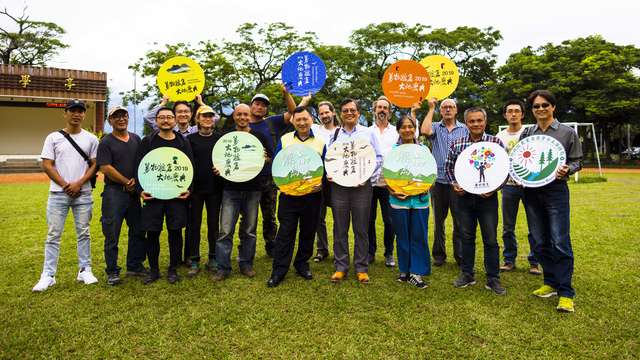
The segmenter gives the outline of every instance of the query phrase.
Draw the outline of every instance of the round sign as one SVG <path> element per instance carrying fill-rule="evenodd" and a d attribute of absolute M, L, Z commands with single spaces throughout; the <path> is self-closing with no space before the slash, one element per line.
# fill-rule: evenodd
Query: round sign
<path fill-rule="evenodd" d="M 419 62 L 423 65 L 429 74 L 430 80 L 430 87 L 427 98 L 434 97 L 440 100 L 445 99 L 453 93 L 457 87 L 459 80 L 459 73 L 456 65 L 450 58 L 440 55 L 432 55 L 426 57 Z"/>
<path fill-rule="evenodd" d="M 422 65 L 417 62 L 410 60 L 401 60 L 387 67 L 382 80 L 382 88 L 385 95 L 394 105 L 403 108 L 410 108 L 414 103 L 423 101 L 427 96 L 430 86 L 430 81 L 428 72 Z"/>
<path fill-rule="evenodd" d="M 370 179 L 376 167 L 376 153 L 369 141 L 363 138 L 357 138 L 341 142 L 334 142 L 328 149 L 325 155 L 325 168 L 328 176 L 334 182 L 342 186 L 349 187 L 356 187 Z"/>
<path fill-rule="evenodd" d="M 427 147 L 415 144 L 404 144 L 395 147 L 385 156 L 383 166 L 383 176 L 386 183 L 394 192 L 411 196 L 421 194 L 427 192 L 436 180 L 437 174 L 437 167 L 435 159 Z"/>
<path fill-rule="evenodd" d="M 510 169 L 509 173 L 514 181 L 521 184 L 525 187 L 540 187 L 555 181 L 557 170 L 566 163 L 566 155 L 565 150 L 561 143 L 549 136 L 545 135 L 533 135 L 525 138 L 518 142 L 512 150 L 510 154 Z"/>
<path fill-rule="evenodd" d="M 204 73 L 200 65 L 190 58 L 182 56 L 176 56 L 165 61 L 158 70 L 157 79 L 157 84 L 161 93 L 166 96 L 172 101 L 192 101 L 196 96 L 202 92 L 205 82 L 205 78 Z"/>
<path fill-rule="evenodd" d="M 272 163 L 272 175 L 275 183 L 283 194 L 296 196 L 300 196 L 308 194 L 318 189 L 322 182 L 323 170 L 323 166 L 321 158 L 318 153 L 308 146 L 301 144 L 295 144 L 286 147 L 277 154 Z"/>
<path fill-rule="evenodd" d="M 232 131 L 222 136 L 216 143 L 212 152 L 212 159 L 214 167 L 219 171 L 221 176 L 227 180 L 234 182 L 245 182 L 250 180 L 257 176 L 261 171 L 264 165 L 265 160 L 264 155 L 264 148 L 258 138 L 248 132 L 238 131 Z"/>
<path fill-rule="evenodd" d="M 138 167 L 138 177 L 140 184 L 144 191 L 149 193 L 155 198 L 163 200 L 167 200 L 176 198 L 182 193 L 188 190 L 193 178 L 193 167 L 189 158 L 181 151 L 172 147 L 161 147 L 153 150 L 146 154 L 141 161 Z"/>
<path fill-rule="evenodd" d="M 322 60 L 316 55 L 310 52 L 297 52 L 290 56 L 284 63 L 282 67 L 282 80 L 288 91 L 292 94 L 299 96 L 305 96 L 310 93 L 314 94 L 321 90 L 326 79 L 326 67 Z"/>
<path fill-rule="evenodd" d="M 509 170 L 509 161 L 507 152 L 501 145 L 493 142 L 479 142 L 471 145 L 461 152 L 456 161 L 454 172 L 457 183 L 467 192 L 475 194 L 481 194 L 491 192 L 495 190 L 502 185 L 507 177 Z"/>

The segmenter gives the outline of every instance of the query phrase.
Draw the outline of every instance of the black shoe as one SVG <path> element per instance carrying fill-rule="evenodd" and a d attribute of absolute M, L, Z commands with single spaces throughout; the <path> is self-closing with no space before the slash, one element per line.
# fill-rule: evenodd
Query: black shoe
<path fill-rule="evenodd" d="M 121 279 L 118 273 L 112 273 L 107 275 L 107 284 L 113 286 L 117 285 L 121 283 Z"/>
<path fill-rule="evenodd" d="M 313 256 L 313 261 L 316 262 L 321 262 L 328 257 L 328 254 L 326 254 L 318 253 L 314 258 Z"/>
<path fill-rule="evenodd" d="M 229 274 L 224 272 L 220 270 L 219 270 L 214 274 L 212 276 L 212 280 L 215 282 L 220 282 L 225 280 L 229 275 Z"/>
<path fill-rule="evenodd" d="M 409 278 L 408 283 L 420 289 L 424 289 L 428 287 L 428 285 L 423 279 L 421 275 L 413 274 L 411 274 Z"/>
<path fill-rule="evenodd" d="M 169 272 L 168 275 L 167 279 L 170 284 L 174 284 L 180 280 L 180 278 L 177 272 Z"/>
<path fill-rule="evenodd" d="M 145 277 L 149 274 L 149 270 L 143 267 L 142 268 L 134 270 L 127 270 L 126 272 L 126 276 L 139 277 Z"/>
<path fill-rule="evenodd" d="M 499 279 L 495 278 L 489 278 L 485 286 L 485 288 L 492 291 L 497 295 L 504 295 L 506 294 L 506 290 L 505 288 L 501 286 Z"/>
<path fill-rule="evenodd" d="M 440 267 L 444 265 L 445 264 L 445 260 L 437 259 L 435 261 L 434 259 L 433 265 L 437 267 Z"/>
<path fill-rule="evenodd" d="M 397 280 L 399 282 L 407 282 L 409 278 L 409 274 L 407 273 L 403 273 L 401 272 L 398 277 Z"/>
<path fill-rule="evenodd" d="M 267 287 L 272 288 L 277 287 L 282 281 L 284 279 L 278 276 L 272 276 L 267 282 Z"/>
<path fill-rule="evenodd" d="M 144 279 L 143 282 L 144 285 L 148 285 L 156 281 L 160 278 L 160 276 L 159 272 L 150 271 Z"/>
<path fill-rule="evenodd" d="M 459 278 L 454 281 L 454 287 L 458 288 L 462 288 L 476 284 L 476 280 L 472 274 L 466 273 L 465 274 L 464 272 L 460 274 Z"/>
<path fill-rule="evenodd" d="M 306 280 L 312 280 L 313 278 L 312 272 L 309 270 L 300 271 L 296 270 L 296 274 Z"/>

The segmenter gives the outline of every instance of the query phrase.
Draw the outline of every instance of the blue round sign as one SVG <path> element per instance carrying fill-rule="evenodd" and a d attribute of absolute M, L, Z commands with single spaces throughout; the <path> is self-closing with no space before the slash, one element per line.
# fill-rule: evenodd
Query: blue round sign
<path fill-rule="evenodd" d="M 297 52 L 290 56 L 284 63 L 282 67 L 282 79 L 285 86 L 290 93 L 299 96 L 305 96 L 310 93 L 314 94 L 322 89 L 326 78 L 326 68 L 322 60 L 316 55 L 310 52 Z"/>

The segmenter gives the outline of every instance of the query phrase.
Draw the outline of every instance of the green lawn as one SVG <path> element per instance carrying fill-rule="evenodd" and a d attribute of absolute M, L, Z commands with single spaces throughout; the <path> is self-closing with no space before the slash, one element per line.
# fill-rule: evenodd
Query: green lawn
<path fill-rule="evenodd" d="M 1 185 L 0 190 L 0 231 L 2 235 L 0 284 L 0 314 L 2 333 L 0 340 L 0 358 L 266 358 L 485 358 L 492 359 L 637 358 L 640 353 L 640 238 L 638 234 L 640 175 L 608 175 L 608 182 L 571 184 L 572 214 L 572 235 L 575 257 L 576 314 L 560 314 L 555 311 L 556 299 L 538 299 L 531 296 L 531 291 L 541 284 L 541 278 L 525 273 L 528 244 L 521 240 L 518 271 L 501 276 L 508 296 L 498 297 L 483 288 L 482 251 L 480 245 L 476 265 L 479 283 L 472 288 L 454 289 L 452 285 L 458 270 L 452 263 L 434 269 L 429 289 L 420 290 L 395 282 L 396 274 L 378 261 L 371 268 L 372 283 L 364 287 L 352 277 L 342 284 L 332 285 L 328 279 L 333 270 L 331 262 L 312 264 L 315 279 L 308 283 L 291 273 L 280 287 L 269 290 L 265 285 L 272 266 L 263 251 L 263 241 L 259 238 L 255 280 L 235 274 L 222 284 L 215 284 L 204 274 L 194 279 L 185 279 L 173 287 L 164 279 L 150 286 L 143 286 L 138 279 L 126 279 L 121 287 L 106 286 L 99 217 L 100 197 L 97 191 L 92 228 L 94 271 L 101 281 L 96 287 L 75 284 L 76 266 L 75 236 L 69 222 L 64 234 L 56 286 L 43 294 L 30 293 L 42 269 L 47 186 L 43 184 Z M 525 239 L 526 225 L 522 215 L 517 228 L 518 239 Z M 163 268 L 167 262 L 166 239 L 161 253 Z"/>

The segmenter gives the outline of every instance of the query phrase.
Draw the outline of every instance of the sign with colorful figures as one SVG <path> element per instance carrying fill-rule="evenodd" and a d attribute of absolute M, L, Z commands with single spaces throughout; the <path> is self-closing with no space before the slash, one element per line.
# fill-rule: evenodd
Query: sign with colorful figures
<path fill-rule="evenodd" d="M 459 73 L 456 65 L 450 58 L 440 55 L 432 55 L 426 57 L 419 62 L 423 65 L 429 74 L 430 80 L 430 87 L 428 95 L 428 98 L 434 97 L 440 100 L 447 98 L 454 92 L 457 87 L 459 80 Z"/>
<path fill-rule="evenodd" d="M 204 73 L 200 65 L 190 58 L 182 56 L 176 56 L 165 61 L 159 69 L 157 76 L 157 85 L 161 93 L 166 96 L 172 101 L 191 101 L 202 92 L 205 82 L 205 78 Z"/>
<path fill-rule="evenodd" d="M 415 102 L 421 102 L 426 99 L 430 86 L 430 79 L 427 70 L 420 63 L 410 60 L 401 60 L 387 67 L 382 80 L 382 88 L 385 96 L 395 105 L 402 108 L 410 108 Z"/>
<path fill-rule="evenodd" d="M 424 193 L 428 191 L 435 181 L 437 176 L 437 167 L 435 159 L 427 147 L 415 144 L 404 144 L 395 147 L 385 156 L 383 166 L 383 177 L 388 186 L 396 193 L 412 196 Z"/>
<path fill-rule="evenodd" d="M 518 142 L 512 150 L 510 154 L 510 175 L 514 181 L 521 184 L 525 187 L 541 187 L 555 181 L 557 170 L 566 163 L 566 155 L 565 150 L 561 143 L 549 136 L 545 135 L 533 135 L 525 138 Z"/>
<path fill-rule="evenodd" d="M 455 164 L 454 172 L 457 183 L 467 192 L 475 194 L 481 194 L 491 192 L 497 189 L 503 184 L 507 177 L 509 172 L 509 158 L 505 149 L 499 144 L 492 142 L 479 142 L 473 144 L 460 153 Z"/>
<path fill-rule="evenodd" d="M 258 138 L 248 132 L 238 131 L 232 131 L 222 136 L 216 143 L 212 152 L 212 159 L 214 167 L 219 171 L 221 176 L 227 180 L 234 182 L 245 182 L 250 180 L 257 176 L 261 171 L 264 165 L 265 160 L 264 155 L 264 148 Z"/>
<path fill-rule="evenodd" d="M 138 177 L 140 184 L 144 191 L 149 193 L 155 198 L 163 200 L 167 200 L 176 198 L 182 193 L 188 190 L 193 178 L 193 166 L 189 158 L 181 151 L 172 147 L 161 147 L 153 150 L 146 154 L 141 161 L 138 170 Z"/>
<path fill-rule="evenodd" d="M 346 187 L 356 187 L 370 179 L 376 167 L 376 153 L 369 141 L 362 138 L 358 138 L 342 142 L 336 141 L 329 147 L 325 155 L 325 168 L 327 173 L 327 177 L 331 178 L 333 182 Z"/>
<path fill-rule="evenodd" d="M 316 55 L 310 52 L 297 52 L 290 56 L 284 63 L 282 67 L 282 81 L 289 92 L 297 96 L 305 96 L 310 93 L 314 94 L 321 90 L 326 80 L 326 67 L 322 60 Z"/>
<path fill-rule="evenodd" d="M 275 183 L 283 194 L 295 196 L 300 196 L 308 194 L 318 190 L 322 183 L 322 178 L 324 170 L 322 160 L 318 153 L 308 146 L 301 144 L 295 144 L 286 147 L 277 154 L 272 163 L 272 175 Z"/>

